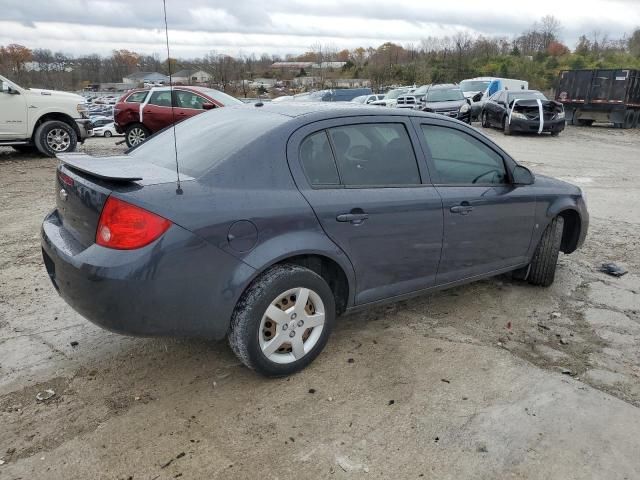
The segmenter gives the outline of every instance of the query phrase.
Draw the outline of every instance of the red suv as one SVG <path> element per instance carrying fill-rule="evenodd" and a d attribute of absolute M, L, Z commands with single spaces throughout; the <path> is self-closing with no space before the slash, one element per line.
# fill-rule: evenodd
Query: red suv
<path fill-rule="evenodd" d="M 124 133 L 127 145 L 133 147 L 143 142 L 151 135 L 174 123 L 185 119 L 211 109 L 243 103 L 239 100 L 218 90 L 201 87 L 181 87 L 160 87 L 149 89 L 136 89 L 129 92 L 120 98 L 114 109 L 115 130 L 119 133 Z M 172 91 L 173 93 L 173 110 L 172 107 Z"/>

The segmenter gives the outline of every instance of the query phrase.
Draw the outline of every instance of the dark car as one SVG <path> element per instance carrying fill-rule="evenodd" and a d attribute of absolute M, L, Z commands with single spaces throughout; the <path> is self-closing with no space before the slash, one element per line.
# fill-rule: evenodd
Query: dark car
<path fill-rule="evenodd" d="M 346 88 L 342 89 L 338 89 L 322 90 L 310 93 L 302 100 L 306 101 L 338 102 L 346 102 L 351 101 L 357 97 L 372 94 L 372 90 L 369 88 Z"/>
<path fill-rule="evenodd" d="M 579 187 L 528 171 L 482 133 L 456 120 L 406 109 L 377 109 L 351 104 L 291 103 L 219 108 L 181 123 L 175 127 L 175 152 L 173 128 L 161 133 L 124 156 L 99 158 L 81 154 L 61 155 L 56 177 L 57 205 L 42 224 L 42 248 L 45 266 L 57 292 L 79 313 L 104 328 L 125 334 L 191 336 L 219 339 L 228 336 L 231 347 L 244 364 L 269 377 L 290 374 L 309 364 L 322 350 L 338 315 L 364 307 L 398 300 L 508 272 L 535 285 L 551 285 L 559 252 L 571 253 L 582 245 L 588 228 L 588 212 Z"/>
<path fill-rule="evenodd" d="M 115 130 L 119 133 L 124 134 L 127 146 L 134 147 L 143 142 L 151 135 L 173 124 L 215 108 L 241 104 L 241 101 L 227 94 L 211 88 L 186 86 L 160 87 L 149 89 L 138 89 L 128 92 L 119 99 L 114 109 Z"/>
<path fill-rule="evenodd" d="M 422 98 L 420 109 L 425 112 L 435 113 L 457 119 L 469 124 L 471 120 L 471 113 L 470 102 L 465 98 L 463 93 L 459 86 L 451 84 L 428 85 L 427 91 Z"/>
<path fill-rule="evenodd" d="M 482 127 L 497 127 L 503 130 L 506 136 L 513 132 L 534 133 L 541 133 L 545 132 L 555 136 L 565 129 L 565 115 L 564 108 L 561 103 L 549 100 L 541 92 L 534 90 L 525 90 L 513 91 L 503 90 L 492 95 L 484 104 L 481 113 Z"/>

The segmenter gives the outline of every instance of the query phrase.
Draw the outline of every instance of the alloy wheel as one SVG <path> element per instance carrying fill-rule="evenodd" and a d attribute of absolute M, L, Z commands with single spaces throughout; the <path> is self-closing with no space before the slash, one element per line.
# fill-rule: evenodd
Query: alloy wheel
<path fill-rule="evenodd" d="M 313 290 L 301 287 L 288 290 L 277 296 L 271 303 L 262 317 L 258 334 L 260 347 L 266 358 L 275 363 L 284 364 L 299 360 L 311 351 L 320 338 L 325 322 L 325 307 L 319 295 Z"/>
<path fill-rule="evenodd" d="M 54 128 L 47 133 L 46 138 L 47 146 L 52 150 L 56 152 L 63 152 L 67 150 L 70 146 L 71 142 L 71 138 L 68 132 L 63 129 L 59 128 Z"/>
<path fill-rule="evenodd" d="M 135 146 L 143 142 L 146 138 L 146 134 L 144 130 L 139 127 L 135 127 L 129 131 L 128 136 L 129 143 L 131 146 Z"/>

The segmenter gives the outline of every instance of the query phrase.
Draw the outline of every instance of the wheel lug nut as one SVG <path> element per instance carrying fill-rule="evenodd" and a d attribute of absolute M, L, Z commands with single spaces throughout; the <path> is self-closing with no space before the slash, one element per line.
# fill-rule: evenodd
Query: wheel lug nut
<path fill-rule="evenodd" d="M 288 328 L 288 324 L 285 323 L 282 327 L 282 330 L 287 330 Z"/>
<path fill-rule="evenodd" d="M 296 331 L 292 330 L 289 335 L 290 337 L 294 337 L 295 336 L 295 332 Z"/>
<path fill-rule="evenodd" d="M 304 321 L 303 320 L 299 320 L 297 324 L 299 326 L 297 327 L 302 327 L 304 325 Z"/>

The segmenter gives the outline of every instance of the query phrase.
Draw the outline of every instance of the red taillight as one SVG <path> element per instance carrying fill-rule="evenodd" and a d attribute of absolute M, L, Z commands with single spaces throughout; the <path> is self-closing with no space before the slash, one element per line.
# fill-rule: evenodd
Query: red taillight
<path fill-rule="evenodd" d="M 127 250 L 140 248 L 152 242 L 161 236 L 171 225 L 170 221 L 146 210 L 110 196 L 104 206 L 99 221 L 96 234 L 96 243 L 104 247 Z"/>
<path fill-rule="evenodd" d="M 58 176 L 62 183 L 66 184 L 68 186 L 74 186 L 74 180 L 68 175 L 60 171 L 58 171 Z"/>

